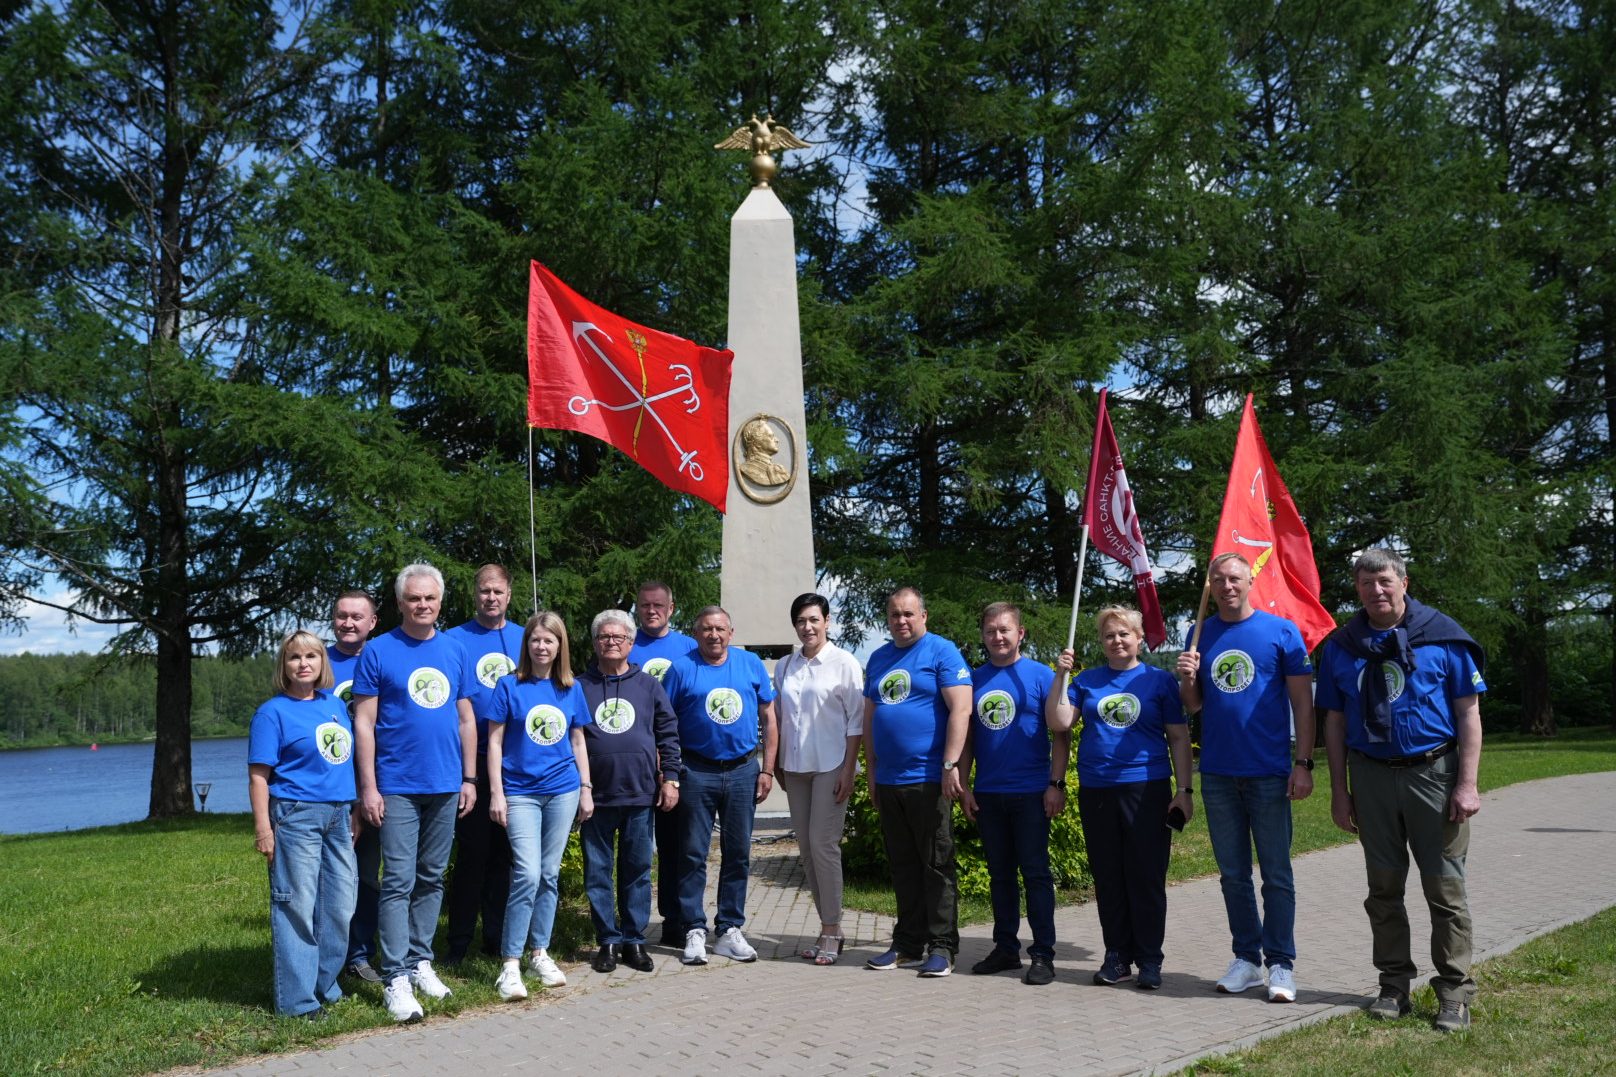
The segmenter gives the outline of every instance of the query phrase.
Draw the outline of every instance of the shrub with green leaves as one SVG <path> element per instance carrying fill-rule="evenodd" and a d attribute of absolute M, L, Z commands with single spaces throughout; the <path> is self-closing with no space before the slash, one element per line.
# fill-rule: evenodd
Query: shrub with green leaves
<path fill-rule="evenodd" d="M 859 773 L 849 805 L 848 822 L 843 844 L 843 868 L 850 877 L 885 884 L 889 871 L 878 816 L 871 804 L 866 773 Z M 1067 807 L 1051 824 L 1050 851 L 1052 872 L 1057 889 L 1076 889 L 1088 886 L 1091 880 L 1077 809 L 1078 780 L 1075 765 L 1067 772 Z M 979 831 L 957 803 L 952 812 L 960 896 L 986 898 L 989 894 L 989 879 Z"/>

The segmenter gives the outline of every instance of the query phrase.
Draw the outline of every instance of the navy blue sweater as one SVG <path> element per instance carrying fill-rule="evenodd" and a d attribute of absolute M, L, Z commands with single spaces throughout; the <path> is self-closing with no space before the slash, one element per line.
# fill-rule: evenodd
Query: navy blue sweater
<path fill-rule="evenodd" d="M 678 780 L 681 767 L 676 715 L 659 681 L 632 663 L 622 675 L 605 675 L 593 664 L 578 677 L 593 720 L 583 728 L 590 764 L 593 800 L 596 807 L 635 807 L 653 805 L 661 779 Z"/>

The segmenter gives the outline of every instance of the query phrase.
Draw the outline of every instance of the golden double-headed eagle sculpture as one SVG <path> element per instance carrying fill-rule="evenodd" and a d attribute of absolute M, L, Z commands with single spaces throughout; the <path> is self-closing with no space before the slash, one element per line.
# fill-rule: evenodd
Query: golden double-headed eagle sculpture
<path fill-rule="evenodd" d="M 799 138 L 783 125 L 775 122 L 768 113 L 761 119 L 754 113 L 746 124 L 735 129 L 729 137 L 714 146 L 715 150 L 740 150 L 753 154 L 749 166 L 755 187 L 766 189 L 779 168 L 772 154 L 783 150 L 807 148 L 812 144 Z"/>

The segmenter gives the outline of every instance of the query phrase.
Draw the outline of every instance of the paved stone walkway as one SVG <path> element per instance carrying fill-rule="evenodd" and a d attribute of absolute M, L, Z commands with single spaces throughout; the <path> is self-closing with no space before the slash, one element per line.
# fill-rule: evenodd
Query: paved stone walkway
<path fill-rule="evenodd" d="M 1229 960 L 1226 925 L 1217 880 L 1201 879 L 1170 889 L 1166 973 L 1161 991 L 1093 987 L 1088 980 L 1099 963 L 1099 929 L 1092 903 L 1058 911 L 1057 983 L 1031 989 L 1009 974 L 983 978 L 961 973 L 992 948 L 989 924 L 964 930 L 959 972 L 943 980 L 922 980 L 907 972 L 875 973 L 861 967 L 866 956 L 885 948 L 891 923 L 868 913 L 848 917 L 849 952 L 835 968 L 817 968 L 792 956 L 818 929 L 811 901 L 797 890 L 795 847 L 784 843 L 756 848 L 747 932 L 765 960 L 745 966 L 714 957 L 706 967 L 686 968 L 661 948 L 655 973 L 596 975 L 583 964 L 569 970 L 570 986 L 537 1001 L 365 1035 L 316 1051 L 273 1057 L 229 1072 L 239 1074 L 614 1074 L 638 1071 L 681 1074 L 1002 1073 L 1110 1074 L 1173 1071 L 1201 1058 L 1357 1007 L 1374 991 L 1360 851 L 1351 845 L 1310 854 L 1297 860 L 1299 1000 L 1294 1006 L 1269 1005 L 1255 992 L 1231 998 L 1211 990 Z M 1479 961 L 1616 903 L 1616 827 L 1591 808 L 1609 800 L 1612 773 L 1533 781 L 1488 794 L 1471 832 L 1470 892 Z M 1421 941 L 1430 929 L 1412 879 L 1414 936 Z"/>

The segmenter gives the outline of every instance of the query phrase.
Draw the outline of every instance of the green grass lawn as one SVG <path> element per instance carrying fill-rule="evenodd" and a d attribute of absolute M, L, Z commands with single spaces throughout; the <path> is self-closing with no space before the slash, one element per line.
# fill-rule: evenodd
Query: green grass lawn
<path fill-rule="evenodd" d="M 263 859 L 254 850 L 249 816 L 203 815 L 186 822 L 140 823 L 76 832 L 0 838 L 0 1073 L 67 1072 L 89 1074 L 141 1073 L 187 1064 L 218 1064 L 244 1055 L 289 1050 L 338 1034 L 388 1024 L 379 986 L 342 983 L 355 991 L 317 1025 L 275 1017 L 271 985 L 267 879 Z M 493 985 L 499 962 L 475 955 L 456 972 L 440 969 L 455 995 L 441 1003 L 424 1002 L 430 1013 L 454 1013 L 499 1002 Z M 577 897 L 558 911 L 555 952 L 560 955 L 593 936 Z M 543 1003 L 544 989 L 530 980 L 531 1006 Z"/>
<path fill-rule="evenodd" d="M 388 1024 L 378 988 L 363 987 L 318 1025 L 279 1019 L 272 1013 L 265 871 L 245 815 L 213 815 L 179 823 L 142 823 L 77 832 L 0 838 L 0 1072 L 139 1073 L 185 1065 L 219 1064 L 242 1056 L 290 1049 L 343 1033 Z M 1483 789 L 1556 774 L 1616 769 L 1616 735 L 1603 731 L 1570 731 L 1552 742 L 1495 736 L 1483 754 Z M 430 1010 L 453 1013 L 497 1003 L 494 960 L 473 957 L 459 974 L 445 974 L 455 996 Z M 1302 852 L 1348 839 L 1330 825 L 1323 768 L 1319 792 L 1297 808 L 1296 848 Z M 1200 815 L 1175 842 L 1173 877 L 1180 880 L 1214 871 Z M 587 943 L 589 933 L 573 883 L 564 876 L 565 903 L 557 924 L 556 952 Z M 884 883 L 848 890 L 848 905 L 878 909 L 892 900 Z M 976 923 L 992 917 L 985 900 L 962 907 L 962 920 Z M 532 982 L 529 1006 L 544 1005 L 544 992 Z"/>
<path fill-rule="evenodd" d="M 1608 909 L 1590 919 L 1545 935 L 1506 955 L 1478 965 L 1473 971 L 1479 987 L 1470 1032 L 1445 1036 L 1428 1027 L 1437 1007 L 1429 987 L 1414 993 L 1414 1014 L 1397 1022 L 1380 1022 L 1361 1014 L 1339 1018 L 1265 1041 L 1253 1048 L 1199 1063 L 1182 1072 L 1189 1074 L 1337 1075 L 1588 1074 L 1616 1072 L 1611 1046 L 1616 999 L 1616 909 Z"/>

